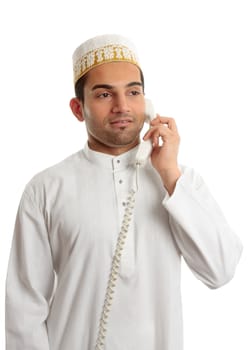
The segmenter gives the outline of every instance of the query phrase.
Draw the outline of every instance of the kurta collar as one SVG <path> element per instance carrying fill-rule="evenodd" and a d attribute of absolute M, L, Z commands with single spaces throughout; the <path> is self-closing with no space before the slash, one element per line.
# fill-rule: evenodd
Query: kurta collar
<path fill-rule="evenodd" d="M 91 162 L 98 165 L 99 166 L 113 170 L 120 170 L 125 168 L 135 163 L 135 159 L 136 153 L 138 149 L 138 146 L 137 146 L 130 150 L 118 156 L 115 156 L 95 151 L 89 148 L 88 144 L 87 142 L 83 150 L 85 157 Z"/>

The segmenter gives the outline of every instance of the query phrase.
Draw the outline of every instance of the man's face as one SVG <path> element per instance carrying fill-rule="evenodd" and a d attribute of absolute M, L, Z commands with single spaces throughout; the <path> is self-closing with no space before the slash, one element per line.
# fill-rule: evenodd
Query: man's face
<path fill-rule="evenodd" d="M 94 150 L 111 154 L 120 154 L 130 149 L 139 143 L 139 133 L 143 126 L 145 118 L 144 113 L 145 106 L 143 89 L 139 70 L 135 65 L 125 62 L 111 62 L 96 67 L 89 72 L 84 88 L 84 102 L 82 108 L 83 116 L 85 120 L 88 136 L 89 146 Z"/>

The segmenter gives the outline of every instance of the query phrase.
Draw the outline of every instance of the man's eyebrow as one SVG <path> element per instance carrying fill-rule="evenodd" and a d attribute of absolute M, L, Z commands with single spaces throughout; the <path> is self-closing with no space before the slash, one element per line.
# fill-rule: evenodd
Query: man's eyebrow
<path fill-rule="evenodd" d="M 100 88 L 106 89 L 110 90 L 113 89 L 113 86 L 108 84 L 97 84 L 92 87 L 92 91 L 93 91 Z"/>
<path fill-rule="evenodd" d="M 130 82 L 130 83 L 126 85 L 126 87 L 139 86 L 143 87 L 141 86 L 143 86 L 142 82 L 134 81 L 136 82 Z"/>
<path fill-rule="evenodd" d="M 97 84 L 92 87 L 92 91 L 93 91 L 100 88 L 103 89 L 111 90 L 115 88 L 115 86 L 108 84 Z M 142 86 L 144 85 L 140 82 L 136 81 L 132 82 L 131 82 L 126 85 L 126 87 L 139 86 L 143 87 Z"/>

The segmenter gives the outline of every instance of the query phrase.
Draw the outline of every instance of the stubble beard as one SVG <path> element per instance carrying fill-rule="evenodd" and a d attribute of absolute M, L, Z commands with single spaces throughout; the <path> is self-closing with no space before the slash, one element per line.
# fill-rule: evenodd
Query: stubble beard
<path fill-rule="evenodd" d="M 101 148 L 105 147 L 112 148 L 122 148 L 124 147 L 128 149 L 135 147 L 139 143 L 140 137 L 140 133 L 144 124 L 143 120 L 142 125 L 137 123 L 137 119 L 134 115 L 129 117 L 132 118 L 132 126 L 122 126 L 117 129 L 111 128 L 111 116 L 104 119 L 102 127 L 97 125 L 91 117 L 87 110 L 85 110 L 85 119 L 88 137 L 89 145 L 92 144 L 94 148 Z M 127 115 L 122 115 L 119 117 L 127 117 Z"/>
<path fill-rule="evenodd" d="M 140 130 L 132 130 L 128 131 L 127 132 L 126 127 L 120 127 L 116 132 L 108 131 L 107 130 L 102 132 L 102 137 L 96 134 L 96 135 L 92 134 L 92 138 L 104 145 L 111 147 L 125 147 L 131 145 L 135 145 L 139 142 L 139 138 Z"/>
<path fill-rule="evenodd" d="M 89 141 L 91 141 L 97 144 L 103 145 L 107 147 L 127 147 L 131 145 L 135 146 L 139 143 L 140 133 L 143 127 L 144 122 L 141 126 L 136 121 L 136 117 L 132 117 L 132 122 L 135 126 L 133 128 L 125 126 L 122 126 L 116 130 L 111 127 L 109 118 L 105 119 L 101 128 L 96 126 L 92 122 L 87 113 L 86 112 L 87 118 L 85 119 L 86 123 L 87 131 L 89 137 Z"/>

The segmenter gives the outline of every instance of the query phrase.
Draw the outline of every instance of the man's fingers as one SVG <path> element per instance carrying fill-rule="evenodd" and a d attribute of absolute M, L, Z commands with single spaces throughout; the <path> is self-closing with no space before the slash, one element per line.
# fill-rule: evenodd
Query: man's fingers
<path fill-rule="evenodd" d="M 176 123 L 174 119 L 169 117 L 161 117 L 160 115 L 156 115 L 158 116 L 151 121 L 151 126 L 156 126 L 161 124 L 166 126 L 171 130 L 177 132 L 177 127 Z"/>
<path fill-rule="evenodd" d="M 163 123 L 161 124 L 158 123 L 157 125 L 151 127 L 146 133 L 143 139 L 145 140 L 149 139 L 153 139 L 152 140 L 155 145 L 158 145 L 159 143 L 158 141 L 160 137 L 164 140 L 173 134 L 173 131 L 168 127 L 167 126 L 165 122 L 165 126 Z"/>

